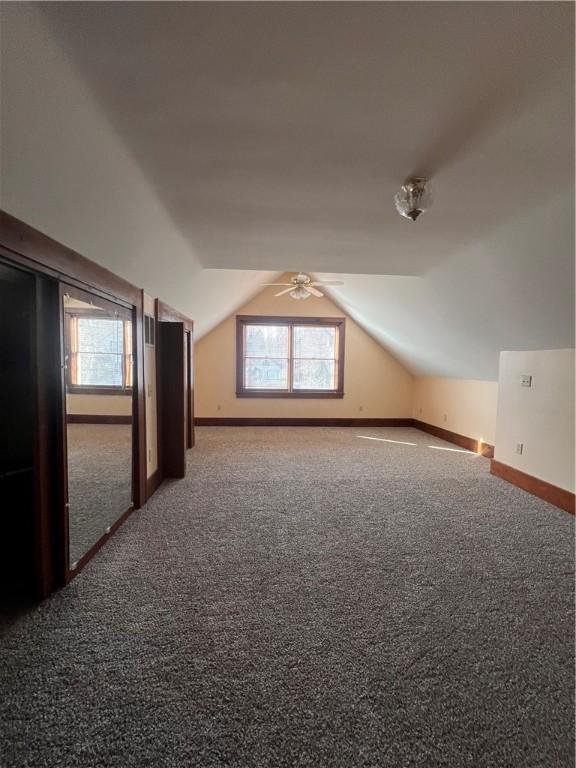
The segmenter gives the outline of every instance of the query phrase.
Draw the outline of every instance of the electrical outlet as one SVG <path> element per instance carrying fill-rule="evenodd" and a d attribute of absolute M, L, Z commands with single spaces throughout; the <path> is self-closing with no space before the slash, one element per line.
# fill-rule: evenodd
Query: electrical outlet
<path fill-rule="evenodd" d="M 520 455 L 524 454 L 523 453 L 523 443 L 519 442 L 516 445 L 516 453 Z"/>
<path fill-rule="evenodd" d="M 532 376 L 527 374 L 524 374 L 520 376 L 520 386 L 525 387 L 531 387 L 532 383 Z"/>
<path fill-rule="evenodd" d="M 363 412 L 364 408 L 363 405 L 360 405 L 359 407 L 359 411 L 362 412 Z"/>
<path fill-rule="evenodd" d="M 447 416 L 445 413 L 443 416 L 443 421 L 446 422 L 447 420 Z"/>
<path fill-rule="evenodd" d="M 217 411 L 221 411 L 221 406 L 219 403 L 217 406 Z"/>
<path fill-rule="evenodd" d="M 422 415 L 423 411 L 422 407 L 420 407 L 419 410 L 419 415 Z"/>

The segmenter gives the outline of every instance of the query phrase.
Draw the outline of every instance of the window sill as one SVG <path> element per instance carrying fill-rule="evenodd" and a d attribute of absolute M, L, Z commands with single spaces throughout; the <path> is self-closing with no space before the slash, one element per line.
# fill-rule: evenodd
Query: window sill
<path fill-rule="evenodd" d="M 290 392 L 270 390 L 243 390 L 236 392 L 236 398 L 261 398 L 268 399 L 272 398 L 281 399 L 343 399 L 344 393 L 340 391 L 308 391 L 304 390 L 300 391 Z"/>
<path fill-rule="evenodd" d="M 99 395 L 132 396 L 132 388 L 107 387 L 87 386 L 79 386 L 67 385 L 66 390 L 67 394 L 76 395 Z"/>

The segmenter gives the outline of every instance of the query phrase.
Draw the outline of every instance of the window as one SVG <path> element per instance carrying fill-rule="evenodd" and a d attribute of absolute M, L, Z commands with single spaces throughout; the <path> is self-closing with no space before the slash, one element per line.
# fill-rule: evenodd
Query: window
<path fill-rule="evenodd" d="M 67 314 L 67 321 L 69 338 L 67 367 L 69 391 L 79 393 L 97 392 L 102 393 L 130 393 L 132 385 L 132 321 L 119 318 Z"/>
<path fill-rule="evenodd" d="M 296 318 L 249 316 L 237 316 L 237 397 L 313 397 L 318 398 L 343 397 L 344 347 L 345 322 L 343 318 Z"/>

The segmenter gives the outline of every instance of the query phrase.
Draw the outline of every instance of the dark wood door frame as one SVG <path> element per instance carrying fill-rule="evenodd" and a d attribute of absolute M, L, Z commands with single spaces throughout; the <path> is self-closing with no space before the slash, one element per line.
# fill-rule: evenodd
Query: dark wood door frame
<path fill-rule="evenodd" d="M 185 330 L 185 353 L 186 375 L 186 448 L 189 449 L 193 447 L 195 442 L 194 421 L 194 408 L 193 365 L 193 339 L 191 330 Z"/>
<path fill-rule="evenodd" d="M 158 416 L 158 462 L 160 473 L 159 482 L 165 477 L 183 477 L 185 473 L 185 450 L 194 446 L 193 360 L 193 321 L 189 318 L 163 302 L 157 299 L 155 305 L 155 312 L 158 331 L 156 341 Z M 184 439 L 180 447 L 180 437 Z"/>
<path fill-rule="evenodd" d="M 161 322 L 159 328 L 160 346 L 160 364 L 161 396 L 160 400 L 162 457 L 162 472 L 164 478 L 181 478 L 185 476 L 186 460 L 186 438 L 187 434 L 186 419 L 186 362 L 184 325 L 180 322 Z"/>
<path fill-rule="evenodd" d="M 157 342 L 156 358 L 157 362 L 158 410 L 158 437 L 158 455 L 159 467 L 163 466 L 163 448 L 161 414 L 162 383 L 161 378 L 161 367 L 162 363 L 161 356 L 162 341 L 160 331 L 161 323 L 170 322 L 182 323 L 184 331 L 186 376 L 186 404 L 185 408 L 186 428 L 186 449 L 192 448 L 195 444 L 194 417 L 194 369 L 193 365 L 194 355 L 193 320 L 157 298 L 155 304 L 157 326 L 159 330 Z"/>

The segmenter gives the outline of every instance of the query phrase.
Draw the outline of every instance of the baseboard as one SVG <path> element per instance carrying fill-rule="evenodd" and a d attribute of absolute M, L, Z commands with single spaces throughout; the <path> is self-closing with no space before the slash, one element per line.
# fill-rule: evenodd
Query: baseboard
<path fill-rule="evenodd" d="M 195 426 L 256 426 L 273 427 L 277 426 L 338 427 L 414 427 L 446 441 L 451 442 L 475 453 L 479 453 L 488 458 L 492 458 L 494 454 L 494 446 L 411 418 L 287 418 L 267 417 L 263 418 L 249 417 L 195 417 Z"/>
<path fill-rule="evenodd" d="M 450 442 L 472 452 L 480 454 L 485 457 L 490 458 L 494 457 L 494 446 L 466 436 L 414 419 L 413 426 L 418 429 L 445 441 Z"/>
<path fill-rule="evenodd" d="M 490 470 L 492 474 L 548 502 L 573 515 L 575 514 L 575 494 L 493 459 Z"/>
<path fill-rule="evenodd" d="M 146 485 L 146 499 L 148 500 L 155 492 L 161 484 L 163 482 L 163 478 L 159 469 L 156 469 L 154 473 L 149 477 L 147 478 Z"/>
<path fill-rule="evenodd" d="M 68 414 L 66 418 L 67 423 L 78 424 L 132 424 L 132 417 L 129 415 L 102 415 L 80 414 Z"/>
<path fill-rule="evenodd" d="M 272 427 L 279 426 L 302 427 L 413 427 L 413 419 L 409 418 L 274 418 L 230 417 L 195 417 L 195 426 L 255 426 Z"/>

